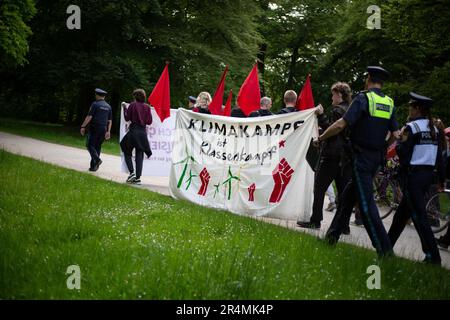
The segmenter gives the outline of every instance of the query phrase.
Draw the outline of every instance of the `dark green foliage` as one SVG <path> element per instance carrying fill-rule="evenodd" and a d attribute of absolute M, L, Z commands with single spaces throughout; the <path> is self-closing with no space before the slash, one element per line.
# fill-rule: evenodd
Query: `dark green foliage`
<path fill-rule="evenodd" d="M 412 90 L 432 97 L 436 102 L 434 112 L 450 124 L 446 98 L 450 74 L 449 60 L 450 38 L 447 31 L 450 20 L 447 0 L 384 0 L 377 3 L 381 10 L 381 30 L 366 29 L 367 9 L 374 1 L 273 0 L 169 1 L 120 0 L 78 1 L 81 11 L 81 30 L 67 30 L 66 25 L 68 0 L 52 1 L 36 1 L 36 14 L 30 22 L 35 10 L 32 1 L 18 1 L 6 0 L 0 6 L 0 59 L 0 113 L 5 115 L 79 124 L 86 113 L 93 96 L 92 89 L 101 86 L 111 93 L 107 99 L 115 109 L 115 120 L 117 125 L 120 100 L 129 100 L 132 89 L 142 87 L 150 93 L 160 74 L 166 61 L 170 61 L 171 95 L 173 107 L 185 105 L 187 96 L 206 90 L 213 93 L 225 65 L 230 67 L 226 90 L 232 88 L 236 96 L 240 86 L 255 60 L 258 58 L 262 92 L 273 98 L 275 111 L 281 106 L 283 92 L 287 89 L 300 90 L 308 73 L 312 75 L 312 85 L 316 103 L 327 105 L 331 102 L 329 88 L 335 81 L 348 81 L 356 93 L 364 88 L 364 74 L 366 65 L 381 64 L 391 72 L 392 78 L 386 83 L 385 91 L 396 100 L 400 123 L 406 119 L 408 92 Z M 5 34 L 5 23 L 13 27 L 14 32 Z M 6 8 L 11 13 L 4 19 Z M 18 39 L 19 46 L 12 45 Z M 28 41 L 30 49 L 26 57 Z"/>
<path fill-rule="evenodd" d="M 0 59 L 2 67 L 7 66 L 12 66 L 23 65 L 26 61 L 26 55 L 29 50 L 28 42 L 27 41 L 32 32 L 30 28 L 27 24 L 35 13 L 35 5 L 33 0 L 2 0 L 0 3 Z"/>

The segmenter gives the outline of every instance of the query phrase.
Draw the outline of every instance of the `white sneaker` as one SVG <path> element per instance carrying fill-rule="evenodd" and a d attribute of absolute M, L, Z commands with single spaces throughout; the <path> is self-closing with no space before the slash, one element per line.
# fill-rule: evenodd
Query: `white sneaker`
<path fill-rule="evenodd" d="M 134 173 L 131 173 L 128 177 L 126 181 L 126 183 L 132 183 L 132 181 L 134 181 L 136 177 Z"/>

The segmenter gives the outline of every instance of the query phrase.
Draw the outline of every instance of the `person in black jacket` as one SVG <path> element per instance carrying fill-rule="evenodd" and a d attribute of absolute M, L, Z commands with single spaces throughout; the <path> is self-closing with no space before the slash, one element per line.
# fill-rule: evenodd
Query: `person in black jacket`
<path fill-rule="evenodd" d="M 318 168 L 316 172 L 314 188 L 314 193 L 313 212 L 310 221 L 301 221 L 297 222 L 298 227 L 320 229 L 323 216 L 323 204 L 326 191 L 334 180 L 336 184 L 338 192 L 338 199 L 351 177 L 350 159 L 346 155 L 345 149 L 349 148 L 345 131 L 337 135 L 326 140 L 322 143 Z M 323 111 L 323 107 L 319 106 L 319 114 L 318 119 L 320 128 L 324 131 L 333 123 L 340 119 L 346 112 L 351 101 L 351 88 L 347 83 L 341 82 L 337 82 L 331 87 L 332 99 L 332 106 L 329 118 Z M 350 231 L 348 224 L 343 233 L 348 234 Z"/>
<path fill-rule="evenodd" d="M 267 97 L 263 97 L 260 101 L 260 109 L 256 111 L 251 112 L 249 115 L 249 117 L 256 117 L 269 116 L 274 114 L 270 111 L 272 104 L 272 103 L 271 99 Z"/>
<path fill-rule="evenodd" d="M 298 111 L 296 107 L 297 97 L 297 95 L 295 91 L 291 90 L 287 90 L 284 95 L 284 99 L 285 107 L 281 109 L 278 113 L 278 114 L 282 114 L 294 112 Z"/>

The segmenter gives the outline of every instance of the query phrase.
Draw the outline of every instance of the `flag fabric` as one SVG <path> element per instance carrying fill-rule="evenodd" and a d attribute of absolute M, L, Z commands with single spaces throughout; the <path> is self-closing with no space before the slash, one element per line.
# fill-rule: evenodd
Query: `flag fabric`
<path fill-rule="evenodd" d="M 230 92 L 226 102 L 225 107 L 223 111 L 223 115 L 225 116 L 229 116 L 231 115 L 231 111 L 232 95 L 232 91 L 230 88 Z"/>
<path fill-rule="evenodd" d="M 224 92 L 226 75 L 228 70 L 228 66 L 227 65 L 223 73 L 220 81 L 217 87 L 212 100 L 208 107 L 211 114 L 216 115 L 222 115 L 222 109 Z"/>
<path fill-rule="evenodd" d="M 298 97 L 296 104 L 296 108 L 299 110 L 304 110 L 315 107 L 313 95 L 310 80 L 310 75 L 308 74 L 307 78 L 303 87 Z"/>
<path fill-rule="evenodd" d="M 160 77 L 148 99 L 149 104 L 153 106 L 162 123 L 166 118 L 170 117 L 170 83 L 168 69 L 168 65 L 167 63 Z"/>
<path fill-rule="evenodd" d="M 238 105 L 247 117 L 251 112 L 258 110 L 260 107 L 260 99 L 261 99 L 259 82 L 258 77 L 257 64 L 255 64 L 253 68 L 245 80 L 240 89 L 238 95 L 237 101 Z"/>

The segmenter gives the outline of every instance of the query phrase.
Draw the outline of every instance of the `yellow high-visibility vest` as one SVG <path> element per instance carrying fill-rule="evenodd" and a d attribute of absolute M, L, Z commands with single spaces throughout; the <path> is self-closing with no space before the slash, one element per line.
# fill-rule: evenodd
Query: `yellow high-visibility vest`
<path fill-rule="evenodd" d="M 374 92 L 370 91 L 365 93 L 368 99 L 369 105 L 369 114 L 373 117 L 386 119 L 390 119 L 393 113 L 394 107 L 394 103 L 392 99 L 386 95 L 383 97 L 379 96 Z"/>

